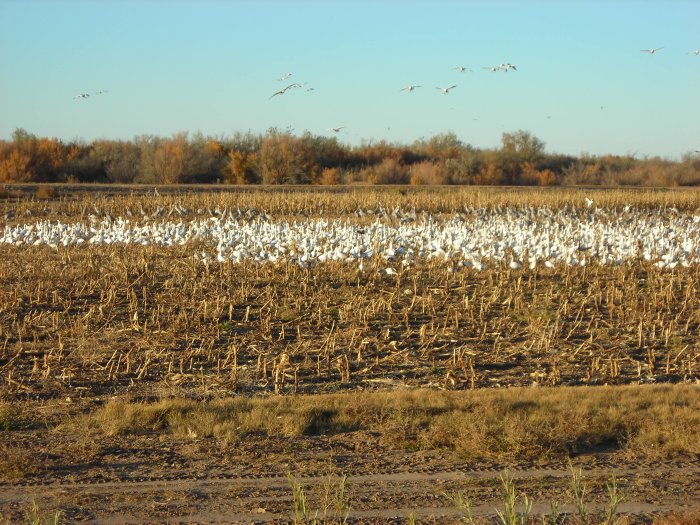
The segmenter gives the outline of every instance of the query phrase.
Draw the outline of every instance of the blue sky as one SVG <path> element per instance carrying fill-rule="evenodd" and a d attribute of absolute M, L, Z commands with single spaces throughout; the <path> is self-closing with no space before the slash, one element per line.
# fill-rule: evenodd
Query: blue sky
<path fill-rule="evenodd" d="M 339 141 L 351 144 L 384 139 L 402 144 L 452 130 L 463 141 L 478 147 L 498 147 L 502 132 L 526 129 L 544 141 L 549 152 L 569 153 L 657 155 L 673 158 L 700 148 L 700 57 L 687 54 L 700 46 L 700 2 L 694 1 L 424 1 L 148 1 L 0 0 L 0 138 L 7 139 L 18 126 L 38 135 L 64 139 L 129 138 L 143 134 L 170 135 L 181 130 L 227 136 L 237 131 L 263 132 L 271 126 L 297 133 L 331 134 L 330 127 L 347 126 L 338 135 Z M 291 71 L 290 81 L 305 83 L 315 90 L 295 89 L 269 100 L 270 95 L 287 84 L 276 79 Z M 481 68 L 507 62 L 517 65 L 517 71 L 491 73 Z M 410 93 L 399 90 L 410 82 L 424 86 Z M 458 86 L 445 96 L 434 87 L 454 85 Z M 451 68 L 462 64 L 475 72 L 461 74 Z M 639 50 L 661 46 L 665 48 L 652 56 Z M 73 100 L 75 94 L 92 93 L 88 100 Z"/>

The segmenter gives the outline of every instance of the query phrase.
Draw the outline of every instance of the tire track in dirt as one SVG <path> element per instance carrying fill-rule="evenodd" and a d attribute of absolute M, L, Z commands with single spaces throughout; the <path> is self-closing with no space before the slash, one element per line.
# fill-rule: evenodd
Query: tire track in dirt
<path fill-rule="evenodd" d="M 525 465 L 494 464 L 487 466 L 476 467 L 465 465 L 446 468 L 438 468 L 401 470 L 386 470 L 345 471 L 348 477 L 348 482 L 361 483 L 369 481 L 403 482 L 427 481 L 436 479 L 461 480 L 498 478 L 505 470 L 509 471 L 513 479 L 527 479 L 548 477 L 555 478 L 563 478 L 570 477 L 571 473 L 568 467 L 561 464 Z M 2 491 L 55 489 L 62 488 L 98 488 L 116 490 L 127 487 L 131 492 L 139 487 L 147 488 L 165 484 L 171 487 L 182 485 L 210 485 L 221 484 L 267 486 L 289 485 L 285 475 L 243 475 L 231 472 L 216 475 L 200 476 L 185 475 L 161 477 L 145 477 L 125 478 L 117 481 L 103 480 L 90 480 L 69 482 L 61 481 L 49 481 L 45 483 L 23 484 L 0 483 Z M 665 472 L 684 473 L 691 475 L 700 475 L 700 460 L 668 461 L 661 460 L 656 462 L 629 462 L 625 463 L 597 462 L 592 465 L 573 465 L 586 476 L 641 475 L 645 472 L 652 472 L 657 476 Z M 312 484 L 323 481 L 327 474 L 323 473 L 308 473 L 296 478 L 301 484 Z"/>
<path fill-rule="evenodd" d="M 158 520 L 149 509 L 157 509 L 167 523 L 177 523 L 179 519 L 189 523 L 211 523 L 234 522 L 259 523 L 289 519 L 292 500 L 288 479 L 281 475 L 244 475 L 228 472 L 210 476 L 177 475 L 164 478 L 137 478 L 114 481 L 88 480 L 75 482 L 55 481 L 31 484 L 0 484 L 0 508 L 38 498 L 57 502 L 73 497 L 114 499 L 120 495 L 133 499 L 118 515 L 101 508 L 94 510 L 93 523 L 151 523 Z M 494 465 L 479 467 L 459 465 L 448 468 L 349 472 L 346 483 L 347 491 L 353 495 L 349 517 L 353 520 L 387 522 L 412 516 L 418 519 L 430 517 L 452 523 L 458 514 L 454 507 L 449 505 L 443 488 L 486 482 L 497 486 L 506 465 Z M 659 493 L 651 500 L 632 496 L 619 505 L 618 512 L 633 514 L 700 509 L 700 461 L 675 461 L 615 463 L 600 462 L 580 466 L 584 479 L 623 477 L 657 479 L 679 478 L 688 480 L 688 486 L 693 495 Z M 570 470 L 563 464 L 512 465 L 507 468 L 514 481 L 524 483 L 548 483 L 563 486 L 562 480 L 570 478 Z M 474 498 L 474 516 L 492 516 L 503 504 L 491 494 Z M 196 494 L 205 504 L 204 508 L 184 509 L 170 502 L 173 494 Z M 296 481 L 304 487 L 320 486 L 328 476 L 320 473 L 309 473 L 295 477 Z M 549 505 L 538 501 L 533 505 L 532 514 L 544 515 L 551 511 Z M 603 511 L 604 502 L 591 500 L 590 511 Z M 572 505 L 560 505 L 559 512 L 574 512 Z"/>

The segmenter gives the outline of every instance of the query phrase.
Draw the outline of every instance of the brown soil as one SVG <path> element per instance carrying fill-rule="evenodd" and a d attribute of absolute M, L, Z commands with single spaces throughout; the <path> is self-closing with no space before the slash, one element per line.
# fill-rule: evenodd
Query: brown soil
<path fill-rule="evenodd" d="M 161 434 L 100 437 L 38 430 L 4 433 L 16 449 L 27 451 L 27 461 L 18 466 L 20 477 L 12 480 L 7 469 L 0 479 L 0 511 L 4 520 L 20 523 L 35 499 L 41 512 L 48 516 L 59 510 L 65 522 L 82 521 L 94 523 L 244 523 L 285 522 L 292 519 L 292 492 L 286 475 L 290 473 L 305 489 L 311 510 L 322 512 L 322 488 L 329 475 L 347 474 L 346 491 L 350 503 L 349 522 L 390 523 L 406 521 L 411 517 L 427 523 L 455 523 L 460 516 L 449 496 L 461 491 L 472 502 L 474 515 L 488 523 L 502 507 L 500 478 L 508 468 L 519 495 L 525 494 L 533 503 L 532 514 L 549 515 L 551 502 L 555 500 L 561 513 L 573 513 L 575 509 L 567 489 L 572 478 L 568 466 L 563 461 L 502 464 L 473 463 L 449 451 L 398 451 L 383 447 L 374 433 L 361 431 L 341 434 L 284 438 L 253 436 L 237 443 L 218 443 L 210 439 L 177 439 Z M 648 523 L 659 513 L 700 510 L 700 458 L 690 457 L 653 461 L 626 461 L 602 451 L 573 458 L 574 466 L 582 469 L 583 479 L 591 494 L 586 496 L 590 513 L 600 514 L 606 506 L 605 482 L 613 476 L 626 496 L 617 509 L 632 523 Z"/>

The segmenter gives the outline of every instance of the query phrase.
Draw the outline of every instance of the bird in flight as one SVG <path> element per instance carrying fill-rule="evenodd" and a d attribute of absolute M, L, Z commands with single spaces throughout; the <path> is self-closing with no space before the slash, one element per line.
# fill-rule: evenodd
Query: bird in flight
<path fill-rule="evenodd" d="M 690 55 L 694 55 L 696 56 L 700 55 L 700 49 L 696 49 L 686 53 Z"/>
<path fill-rule="evenodd" d="M 294 74 L 290 72 L 283 75 L 279 78 L 276 80 L 281 81 L 282 81 L 286 80 L 292 76 Z"/>
<path fill-rule="evenodd" d="M 297 83 L 293 83 L 280 90 L 276 92 L 268 98 L 270 99 L 278 95 L 282 95 L 287 91 L 290 89 L 303 87 L 302 86 L 302 85 Z"/>
<path fill-rule="evenodd" d="M 345 126 L 341 126 L 339 127 L 335 127 L 329 128 L 329 130 L 334 132 L 337 133 L 341 131 L 343 129 L 347 127 Z"/>
<path fill-rule="evenodd" d="M 639 51 L 644 52 L 645 52 L 649 53 L 653 55 L 654 54 L 658 51 L 664 48 L 664 46 L 658 48 L 644 49 Z"/>
<path fill-rule="evenodd" d="M 414 89 L 422 87 L 421 85 L 408 85 L 403 88 L 399 91 L 405 91 L 412 92 Z"/>
<path fill-rule="evenodd" d="M 461 73 L 463 73 L 467 71 L 472 72 L 473 72 L 472 70 L 463 66 L 458 66 L 453 68 L 453 70 L 455 70 Z"/>
<path fill-rule="evenodd" d="M 82 99 L 86 99 L 90 97 L 91 96 L 87 93 L 82 93 L 73 97 L 74 100 Z"/>
<path fill-rule="evenodd" d="M 489 67 L 482 67 L 482 69 L 485 69 L 490 71 L 491 72 L 496 72 L 500 70 L 502 68 L 499 66 L 493 66 Z"/>
<path fill-rule="evenodd" d="M 436 87 L 436 89 L 441 90 L 443 94 L 447 95 L 451 89 L 455 88 L 458 86 L 456 85 L 451 85 L 453 86 L 445 87 Z"/>
<path fill-rule="evenodd" d="M 510 69 L 517 71 L 517 69 L 515 65 L 508 63 L 503 63 L 498 66 L 498 67 L 506 72 Z"/>
<path fill-rule="evenodd" d="M 96 92 L 95 91 L 95 95 L 99 95 L 104 94 L 109 92 L 106 90 L 100 90 Z"/>

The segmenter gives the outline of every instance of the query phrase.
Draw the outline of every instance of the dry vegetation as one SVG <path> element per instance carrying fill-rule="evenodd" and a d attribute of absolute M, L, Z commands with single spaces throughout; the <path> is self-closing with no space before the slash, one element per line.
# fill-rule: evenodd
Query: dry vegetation
<path fill-rule="evenodd" d="M 275 218 L 353 217 L 361 210 L 364 214 L 362 220 L 391 219 L 392 209 L 437 215 L 452 215 L 464 212 L 465 208 L 546 207 L 556 210 L 566 207 L 585 208 L 585 198 L 593 198 L 596 206 L 619 210 L 628 205 L 638 209 L 661 209 L 700 212 L 700 190 L 691 188 L 655 190 L 645 189 L 604 190 L 588 188 L 506 188 L 488 187 L 466 188 L 430 187 L 420 188 L 383 186 L 379 187 L 357 186 L 341 188 L 267 187 L 263 188 L 235 187 L 218 187 L 220 191 L 214 192 L 211 186 L 188 186 L 184 192 L 182 186 L 130 186 L 108 185 L 87 186 L 56 184 L 32 184 L 0 186 L 0 208 L 6 224 L 33 222 L 37 220 L 86 221 L 92 216 L 99 218 L 121 216 L 134 221 L 159 218 L 169 218 L 174 221 L 228 211 L 233 212 L 266 213 Z M 185 213 L 173 212 L 175 205 Z"/>
<path fill-rule="evenodd" d="M 480 149 L 464 143 L 453 133 L 440 134 L 408 144 L 371 141 L 355 147 L 340 143 L 336 137 L 319 136 L 306 132 L 300 136 L 274 129 L 259 135 L 237 133 L 229 137 L 179 133 L 167 138 L 147 135 L 136 137 L 131 141 L 99 140 L 88 143 L 77 141 L 66 143 L 55 138 L 38 137 L 19 128 L 13 133 L 12 141 L 0 141 L 0 182 L 92 182 L 163 184 L 199 183 L 252 184 L 368 184 L 535 185 L 542 186 L 584 184 L 608 186 L 691 186 L 700 184 L 700 156 L 689 151 L 680 161 L 615 155 L 593 156 L 584 154 L 578 157 L 545 152 L 545 143 L 529 132 L 522 130 L 502 134 L 500 148 Z"/>
<path fill-rule="evenodd" d="M 495 268 L 484 273 L 465 268 L 454 273 L 442 263 L 419 265 L 394 277 L 329 262 L 310 271 L 291 265 L 226 264 L 208 267 L 192 259 L 189 248 L 142 248 L 113 246 L 75 250 L 5 247 L 0 280 L 0 319 L 2 323 L 0 377 L 5 395 L 51 397 L 73 389 L 88 395 L 122 390 L 136 382 L 148 391 L 171 384 L 204 392 L 312 392 L 386 384 L 403 384 L 453 388 L 523 385 L 616 384 L 645 381 L 694 382 L 699 373 L 700 281 L 697 266 L 670 272 L 645 264 L 615 267 L 592 266 L 533 272 Z"/>
<path fill-rule="evenodd" d="M 359 431 L 376 432 L 383 446 L 408 450 L 449 450 L 474 460 L 495 461 L 554 458 L 598 450 L 613 451 L 626 458 L 698 457 L 700 348 L 700 266 L 664 270 L 642 261 L 614 267 L 597 265 L 531 270 L 453 268 L 441 262 L 424 262 L 394 276 L 381 274 L 376 260 L 362 273 L 355 266 L 327 263 L 308 270 L 289 264 L 201 264 L 192 257 L 193 245 L 166 248 L 113 245 L 70 248 L 0 246 L 0 435 L 50 428 L 66 434 L 88 431 L 98 436 L 160 434 L 183 440 L 193 436 L 234 444 L 252 435 L 286 438 Z M 163 217 L 175 206 L 192 217 L 231 210 L 282 217 L 344 216 L 370 210 L 359 220 L 391 220 L 394 208 L 434 214 L 453 214 L 472 206 L 581 206 L 588 195 L 600 206 L 699 210 L 698 191 L 585 192 L 577 189 L 531 193 L 514 190 L 479 189 L 474 191 L 367 189 L 321 193 L 302 190 L 187 194 L 74 196 L 59 187 L 32 198 L 9 192 L 0 203 L 5 225 L 37 220 L 86 221 L 91 216 Z M 1 440 L 0 478 L 21 478 L 33 468 L 26 454 Z M 87 401 L 49 417 L 37 408 L 48 400 Z"/>
<path fill-rule="evenodd" d="M 378 432 L 382 444 L 394 448 L 412 450 L 450 449 L 466 459 L 505 462 L 503 461 L 561 458 L 598 449 L 615 451 L 628 458 L 661 458 L 700 454 L 700 446 L 692 431 L 700 427 L 700 392 L 693 386 L 658 385 L 641 388 L 637 386 L 545 389 L 517 389 L 457 392 L 426 391 L 414 389 L 388 392 L 221 399 L 206 402 L 180 399 L 166 399 L 148 403 L 111 400 L 104 407 L 84 418 L 67 421 L 64 425 L 96 430 L 107 435 L 164 432 L 180 438 L 197 437 L 236 443 L 250 435 L 262 433 L 267 436 L 295 438 L 322 434 L 327 435 L 358 431 Z"/>

